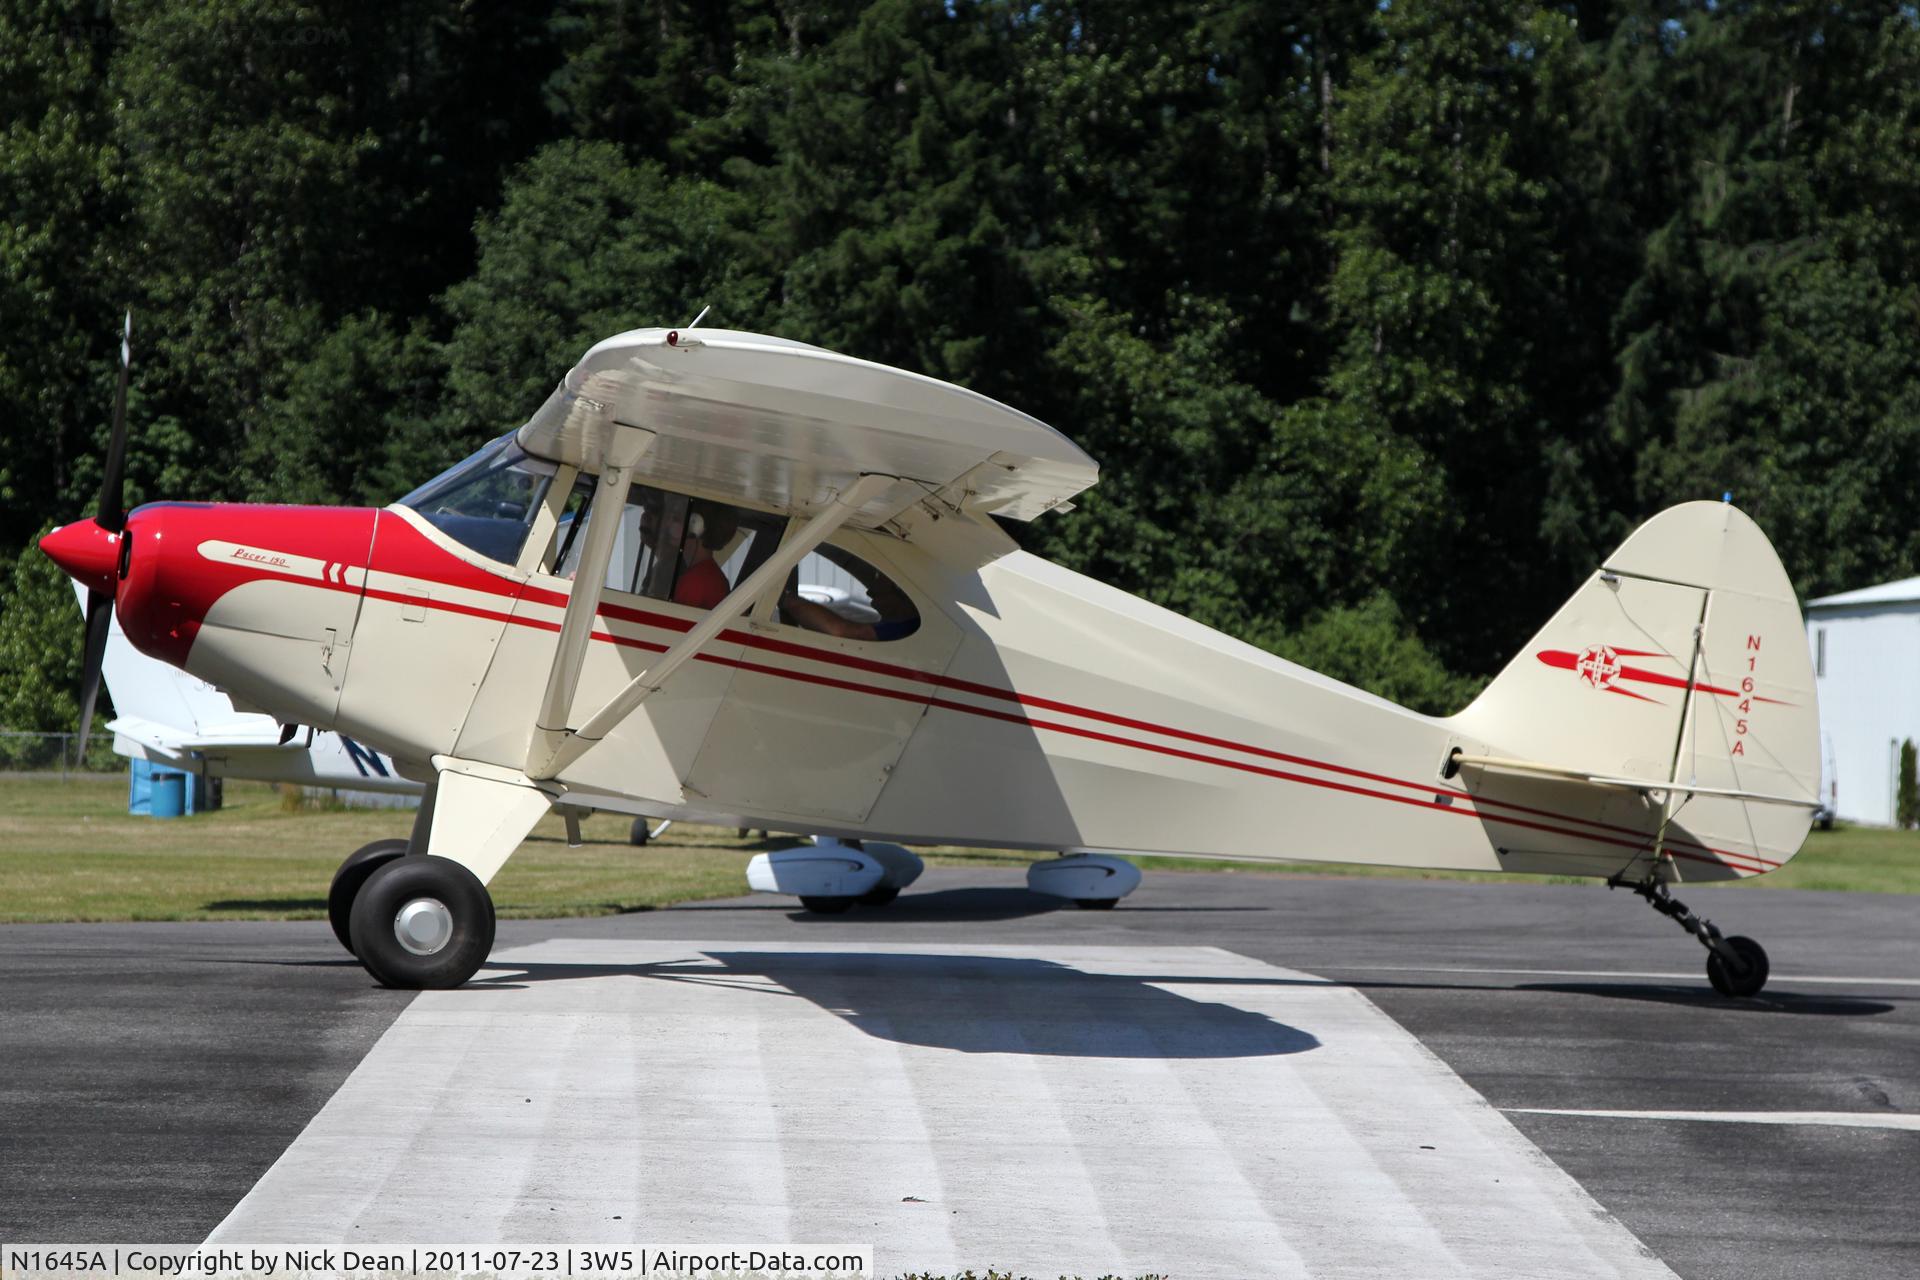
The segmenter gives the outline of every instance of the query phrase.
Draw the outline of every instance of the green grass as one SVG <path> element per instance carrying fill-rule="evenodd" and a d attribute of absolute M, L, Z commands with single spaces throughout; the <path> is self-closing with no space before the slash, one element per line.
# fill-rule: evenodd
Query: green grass
<path fill-rule="evenodd" d="M 412 811 L 328 808 L 291 810 L 276 790 L 263 784 L 229 783 L 221 811 L 169 820 L 129 816 L 124 780 L 86 780 L 64 784 L 0 778 L 0 921 L 243 919 L 323 918 L 327 885 L 344 854 L 376 839 L 408 834 Z M 587 845 L 570 850 L 559 818 L 548 816 L 491 886 L 501 916 L 602 915 L 743 892 L 745 862 L 760 845 L 714 829 L 678 825 L 658 845 L 639 850 L 625 843 L 629 820 L 606 814 L 583 823 Z"/>
<path fill-rule="evenodd" d="M 407 833 L 410 811 L 290 808 L 278 791 L 263 784 L 230 783 L 222 811 L 167 821 L 127 815 L 124 778 L 34 782 L 0 775 L 0 922 L 321 918 L 327 886 L 341 857 L 368 841 Z M 645 909 L 744 892 L 744 865 L 753 852 L 785 842 L 740 839 L 734 831 L 680 824 L 644 850 L 626 844 L 627 818 L 601 814 L 584 822 L 585 846 L 569 849 L 559 819 L 548 816 L 491 886 L 500 915 L 511 917 L 593 915 Z M 1785 869 L 1740 886 L 1920 893 L 1920 833 L 1846 827 L 1811 836 L 1805 850 Z M 1249 864 L 1142 858 L 1148 870 L 1211 870 L 1243 875 L 1363 876 L 1538 883 L 1539 877 L 1407 870 L 1340 864 Z M 922 849 L 933 866 L 1025 866 L 1034 855 L 1007 851 Z"/>
<path fill-rule="evenodd" d="M 1842 826 L 1828 832 L 1813 831 L 1801 852 L 1785 867 L 1762 877 L 1733 882 L 1732 887 L 1906 893 L 1920 893 L 1920 832 L 1875 828 Z"/>

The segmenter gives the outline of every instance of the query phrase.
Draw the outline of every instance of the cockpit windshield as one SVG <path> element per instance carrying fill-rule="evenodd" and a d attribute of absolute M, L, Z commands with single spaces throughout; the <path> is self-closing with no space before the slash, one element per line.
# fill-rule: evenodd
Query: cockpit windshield
<path fill-rule="evenodd" d="M 555 464 L 526 455 L 509 432 L 399 500 L 449 536 L 482 555 L 509 565 L 517 560 L 556 469 Z"/>

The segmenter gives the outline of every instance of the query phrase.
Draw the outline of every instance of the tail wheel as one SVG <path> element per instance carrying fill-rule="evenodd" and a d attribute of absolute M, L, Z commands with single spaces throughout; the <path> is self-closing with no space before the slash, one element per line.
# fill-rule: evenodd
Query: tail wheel
<path fill-rule="evenodd" d="M 385 986 L 403 989 L 444 989 L 460 986 L 474 975 L 489 955 L 495 937 L 495 912 L 488 891 L 465 866 L 446 858 L 428 855 L 398 858 L 375 870 L 365 881 L 352 907 L 350 932 L 353 950 L 370 973 Z"/>
<path fill-rule="evenodd" d="M 350 917 L 355 898 L 367 879 L 380 867 L 407 852 L 409 842 L 401 837 L 373 841 L 343 859 L 333 878 L 328 895 L 328 918 L 333 931 L 340 944 L 350 952 L 354 951 L 350 936 Z"/>
<path fill-rule="evenodd" d="M 1718 949 L 1710 951 L 1707 963 L 1707 974 L 1712 987 L 1723 996 L 1737 998 L 1754 996 L 1764 987 L 1770 972 L 1769 960 L 1763 947 L 1753 939 L 1742 935 L 1723 938 L 1723 945 L 1734 953 L 1734 960 L 1730 962 Z"/>

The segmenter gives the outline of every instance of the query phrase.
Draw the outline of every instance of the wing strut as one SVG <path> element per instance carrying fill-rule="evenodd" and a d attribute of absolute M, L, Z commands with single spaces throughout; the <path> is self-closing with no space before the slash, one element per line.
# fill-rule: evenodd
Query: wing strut
<path fill-rule="evenodd" d="M 653 432 L 630 429 L 615 434 L 622 447 L 619 458 L 609 456 L 600 474 L 589 515 L 585 538 L 540 709 L 536 717 L 535 748 L 544 740 L 564 733 L 605 583 L 606 573 L 637 464 L 657 438 Z"/>
<path fill-rule="evenodd" d="M 602 739 L 716 636 L 786 578 L 786 574 L 878 493 L 898 482 L 892 475 L 865 474 L 815 514 L 662 656 L 643 671 L 577 729 L 554 729 L 543 712 L 530 745 L 527 773 L 534 780 L 551 778 Z M 590 543 L 576 578 L 576 594 L 569 604 L 569 622 L 582 580 L 586 580 L 585 556 L 592 552 Z M 566 704 L 561 704 L 560 716 L 566 715 Z M 577 682 L 578 664 L 571 677 Z"/>

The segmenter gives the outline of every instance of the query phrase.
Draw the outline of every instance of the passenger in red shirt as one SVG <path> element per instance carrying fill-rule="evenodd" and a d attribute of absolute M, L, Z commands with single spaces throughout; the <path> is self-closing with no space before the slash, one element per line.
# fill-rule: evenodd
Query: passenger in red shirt
<path fill-rule="evenodd" d="M 710 610 L 719 604 L 731 590 L 730 585 L 724 573 L 708 552 L 705 557 L 683 570 L 671 594 L 674 602 L 706 610 Z"/>
<path fill-rule="evenodd" d="M 703 503 L 695 503 L 689 516 L 687 534 L 682 547 L 685 564 L 673 588 L 672 597 L 674 602 L 709 611 L 720 604 L 733 587 L 714 556 L 732 541 L 738 529 L 737 515 L 729 508 Z"/>

